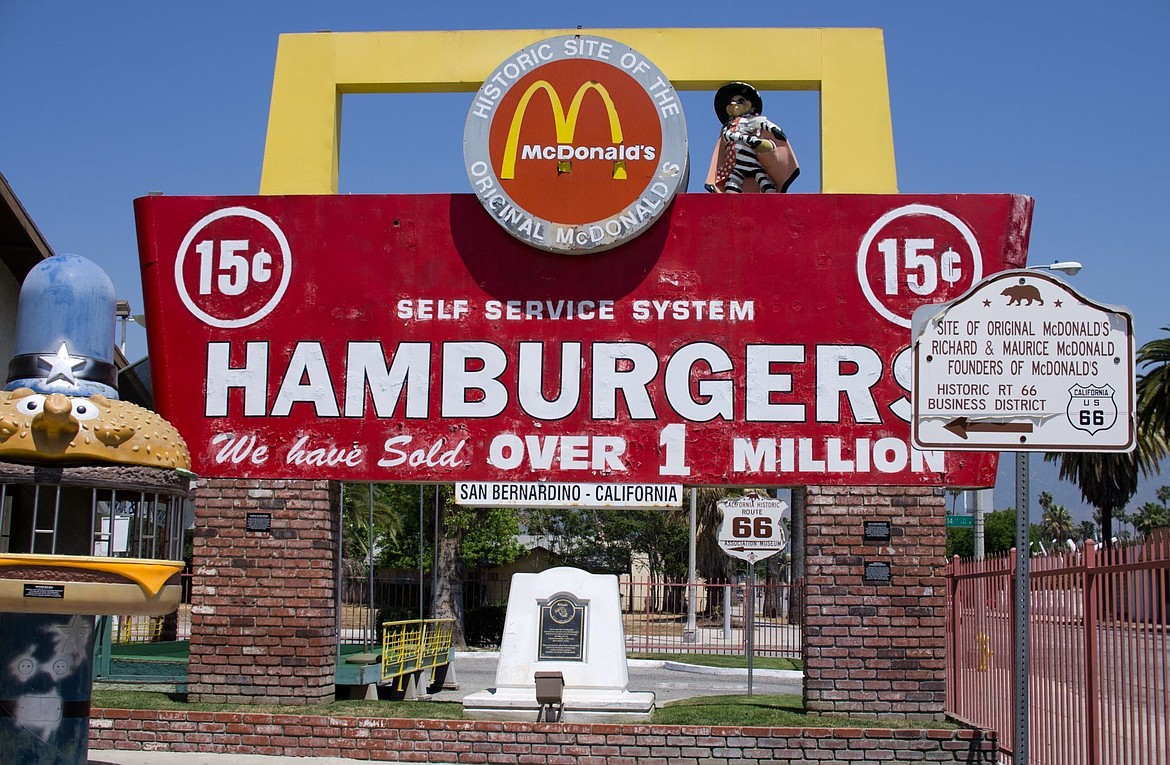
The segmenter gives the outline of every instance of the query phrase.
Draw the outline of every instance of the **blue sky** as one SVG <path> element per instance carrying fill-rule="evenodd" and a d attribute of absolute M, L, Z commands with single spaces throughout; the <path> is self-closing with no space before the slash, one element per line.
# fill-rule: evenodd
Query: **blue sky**
<path fill-rule="evenodd" d="M 258 191 L 277 38 L 283 32 L 443 29 L 662 27 L 883 27 L 901 192 L 1019 192 L 1036 197 L 1030 263 L 1077 260 L 1086 266 L 1072 284 L 1096 301 L 1127 306 L 1134 312 L 1138 344 L 1160 336 L 1169 324 L 1170 246 L 1162 229 L 1170 206 L 1170 2 L 1145 0 L 1114 4 L 1005 0 L 952 4 L 914 0 L 778 4 L 733 10 L 728 4 L 596 2 L 568 11 L 565 3 L 519 1 L 503 3 L 281 2 L 59 2 L 0 0 L 0 168 L 55 251 L 80 253 L 103 265 L 135 312 L 142 311 L 131 200 L 154 190 L 173 195 L 252 194 Z M 343 193 L 467 192 L 460 147 L 469 93 L 446 96 L 354 96 L 345 98 L 340 183 Z M 805 169 L 792 192 L 819 190 L 818 99 L 813 93 L 765 94 L 765 112 L 788 131 Z M 684 95 L 694 156 L 705 154 L 706 136 L 714 140 L 709 93 Z M 996 505 L 1013 505 L 1009 459 L 1004 459 Z M 1067 484 L 1055 489 L 1059 500 L 1084 516 L 1078 491 Z M 419 144 L 451 147 L 446 157 L 421 164 Z M 1052 471 L 1034 457 L 1034 484 L 1052 489 Z M 144 334 L 131 326 L 128 356 L 145 354 Z M 1166 470 L 1139 493 L 1139 504 L 1170 479 Z M 729 56 L 767 56 L 768 51 L 728 51 Z M 697 191 L 702 173 L 694 172 L 690 184 Z"/>

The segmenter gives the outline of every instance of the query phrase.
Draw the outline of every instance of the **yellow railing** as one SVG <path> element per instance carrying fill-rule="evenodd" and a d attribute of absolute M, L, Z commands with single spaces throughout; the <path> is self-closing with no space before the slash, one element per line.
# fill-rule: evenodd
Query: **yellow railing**
<path fill-rule="evenodd" d="M 136 643 L 154 643 L 160 640 L 164 620 L 162 618 L 139 615 L 123 615 L 115 617 L 116 621 L 112 631 L 113 643 L 121 645 Z"/>
<path fill-rule="evenodd" d="M 381 679 L 385 681 L 396 677 L 401 679 L 412 673 L 429 669 L 433 682 L 436 668 L 449 663 L 453 660 L 452 640 L 454 619 L 430 619 L 426 620 L 409 620 L 384 623 Z"/>

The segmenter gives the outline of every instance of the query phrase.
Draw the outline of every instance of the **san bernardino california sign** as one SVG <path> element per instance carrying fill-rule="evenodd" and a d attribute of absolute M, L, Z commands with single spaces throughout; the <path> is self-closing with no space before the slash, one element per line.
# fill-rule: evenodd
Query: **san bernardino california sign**
<path fill-rule="evenodd" d="M 477 198 L 494 220 L 518 240 L 550 252 L 584 254 L 608 250 L 641 234 L 661 216 L 681 186 L 686 187 L 688 150 L 685 121 L 680 100 L 671 83 L 655 65 L 634 49 L 611 39 L 585 35 L 568 35 L 542 40 L 510 56 L 487 77 L 475 97 L 465 122 L 464 153 L 467 172 Z"/>

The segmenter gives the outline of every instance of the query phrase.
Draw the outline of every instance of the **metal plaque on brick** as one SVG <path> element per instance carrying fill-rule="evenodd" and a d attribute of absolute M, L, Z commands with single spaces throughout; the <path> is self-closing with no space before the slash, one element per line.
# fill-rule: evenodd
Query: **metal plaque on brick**
<path fill-rule="evenodd" d="M 863 537 L 865 542 L 875 542 L 890 541 L 892 533 L 892 524 L 888 521 L 863 521 Z"/>
<path fill-rule="evenodd" d="M 876 561 L 869 561 L 865 563 L 864 574 L 864 582 L 875 584 L 891 584 L 891 567 L 889 563 Z"/>
<path fill-rule="evenodd" d="M 538 655 L 538 661 L 584 661 L 585 643 L 585 626 L 587 614 L 587 602 L 579 601 L 576 597 L 567 594 L 556 596 L 540 605 Z"/>
<path fill-rule="evenodd" d="M 246 513 L 246 531 L 251 532 L 265 532 L 271 530 L 271 514 L 263 513 Z"/>

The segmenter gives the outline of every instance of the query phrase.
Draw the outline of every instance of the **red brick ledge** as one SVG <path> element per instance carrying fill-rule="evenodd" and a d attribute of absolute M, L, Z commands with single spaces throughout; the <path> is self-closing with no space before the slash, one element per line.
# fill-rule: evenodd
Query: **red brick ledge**
<path fill-rule="evenodd" d="M 90 750 L 114 749 L 297 756 L 342 757 L 361 760 L 439 763 L 488 763 L 506 765 L 703 765 L 728 762 L 762 765 L 779 761 L 824 761 L 829 751 L 849 752 L 841 757 L 859 765 L 928 759 L 932 762 L 995 763 L 998 746 L 995 732 L 968 729 L 790 728 L 548 723 L 356 718 L 304 715 L 156 710 L 93 709 L 91 715 Z"/>

